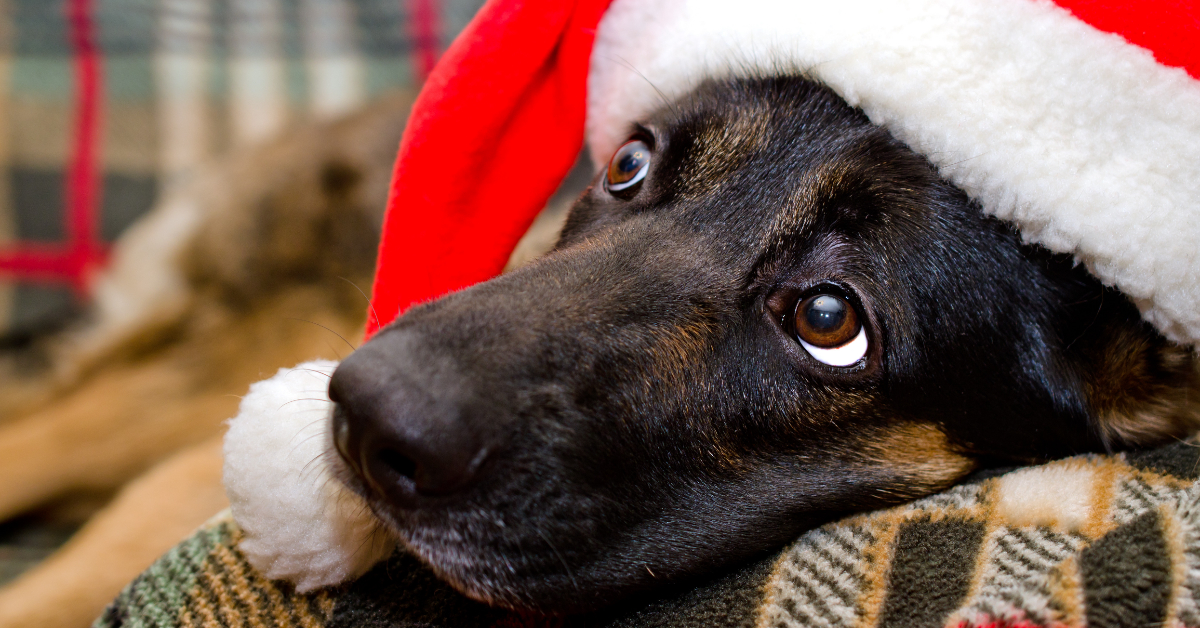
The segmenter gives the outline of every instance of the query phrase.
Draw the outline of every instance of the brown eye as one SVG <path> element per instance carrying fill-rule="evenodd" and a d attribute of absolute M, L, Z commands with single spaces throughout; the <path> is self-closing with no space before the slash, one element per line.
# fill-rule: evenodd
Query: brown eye
<path fill-rule="evenodd" d="M 650 162 L 650 148 L 645 142 L 638 140 L 632 140 L 623 145 L 614 155 L 609 164 L 606 177 L 606 188 L 611 192 L 618 192 L 630 190 L 642 181 L 647 174 Z"/>
<path fill-rule="evenodd" d="M 794 323 L 796 336 L 808 353 L 821 362 L 834 366 L 850 366 L 865 356 L 868 345 L 866 335 L 853 306 L 841 297 L 829 294 L 818 294 L 802 300 L 797 306 L 794 317 Z"/>

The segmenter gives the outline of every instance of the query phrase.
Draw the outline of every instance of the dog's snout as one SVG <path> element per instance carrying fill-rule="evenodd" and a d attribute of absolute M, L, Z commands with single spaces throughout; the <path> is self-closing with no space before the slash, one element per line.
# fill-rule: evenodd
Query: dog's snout
<path fill-rule="evenodd" d="M 367 346 L 344 361 L 335 372 L 330 382 L 329 396 L 336 404 L 333 427 L 334 442 L 339 453 L 372 490 L 401 507 L 412 506 L 419 497 L 447 496 L 455 494 L 471 484 L 489 451 L 487 440 L 477 418 L 456 389 L 451 395 L 447 388 L 455 388 L 444 372 L 436 377 L 411 366 L 405 356 Z"/>

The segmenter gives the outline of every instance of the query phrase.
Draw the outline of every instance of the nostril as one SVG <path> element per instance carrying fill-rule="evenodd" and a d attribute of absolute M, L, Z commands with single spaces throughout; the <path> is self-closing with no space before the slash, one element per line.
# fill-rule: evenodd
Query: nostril
<path fill-rule="evenodd" d="M 441 450 L 429 451 L 414 443 L 392 441 L 371 453 L 366 464 L 366 476 L 377 488 L 385 492 L 408 499 L 414 494 L 432 497 L 444 497 L 457 492 L 466 487 L 474 477 L 478 465 L 469 458 L 458 454 L 467 452 Z"/>
<path fill-rule="evenodd" d="M 415 480 L 417 471 L 417 464 L 413 459 L 394 449 L 384 449 L 377 454 L 381 463 L 386 467 L 398 474 L 411 480 Z"/>

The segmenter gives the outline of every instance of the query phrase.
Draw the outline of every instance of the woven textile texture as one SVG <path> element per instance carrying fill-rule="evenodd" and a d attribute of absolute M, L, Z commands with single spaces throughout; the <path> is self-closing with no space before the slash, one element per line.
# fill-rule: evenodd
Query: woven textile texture
<path fill-rule="evenodd" d="M 196 166 L 235 147 L 261 142 L 304 120 L 336 117 L 393 88 L 418 86 L 438 56 L 481 5 L 483 0 L 0 0 L 0 347 L 60 325 L 87 299 L 88 277 L 104 264 L 109 244 L 161 197 L 166 189 L 183 181 Z"/>
<path fill-rule="evenodd" d="M 593 615 L 551 618 L 508 613 L 467 600 L 439 581 L 415 559 L 400 552 L 351 584 L 297 596 L 288 585 L 259 577 L 236 548 L 240 533 L 227 514 L 219 516 L 133 581 L 95 624 L 96 628 L 139 627 L 285 627 L 384 626 L 532 628 L 635 627 L 925 627 L 1200 626 L 1200 447 L 1193 441 L 1147 451 L 1108 456 L 1083 456 L 999 474 L 981 474 L 963 485 L 908 505 L 857 516 L 810 531 L 779 553 L 693 588 L 671 591 L 663 599 L 636 601 Z"/>

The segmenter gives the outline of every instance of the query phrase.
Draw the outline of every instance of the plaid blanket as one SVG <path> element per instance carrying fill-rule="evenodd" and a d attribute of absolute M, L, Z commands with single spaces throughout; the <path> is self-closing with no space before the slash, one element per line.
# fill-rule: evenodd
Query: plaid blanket
<path fill-rule="evenodd" d="M 256 574 L 236 547 L 241 532 L 227 514 L 213 520 L 129 585 L 95 623 L 96 628 L 139 627 L 297 627 L 386 626 L 612 628 L 653 627 L 905 627 L 1200 626 L 1200 461 L 1200 445 L 1186 441 L 1154 450 L 1107 456 L 1083 456 L 999 474 L 981 474 L 948 491 L 904 506 L 857 516 L 808 532 L 778 553 L 695 587 L 669 591 L 659 599 L 635 601 L 588 616 L 546 617 L 509 613 L 470 601 L 443 584 L 412 557 L 400 552 L 353 583 L 305 595 Z"/>
<path fill-rule="evenodd" d="M 0 347 L 61 324 L 87 298 L 88 276 L 104 264 L 108 244 L 199 164 L 235 146 L 260 142 L 295 123 L 345 114 L 387 90 L 419 84 L 441 51 L 472 16 L 483 0 L 0 0 Z"/>

